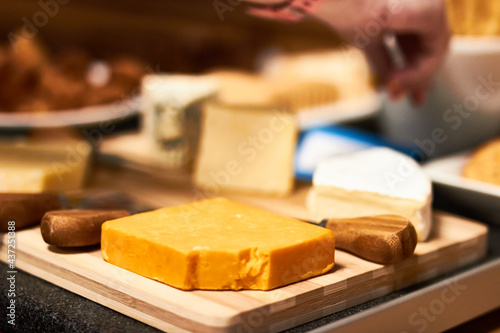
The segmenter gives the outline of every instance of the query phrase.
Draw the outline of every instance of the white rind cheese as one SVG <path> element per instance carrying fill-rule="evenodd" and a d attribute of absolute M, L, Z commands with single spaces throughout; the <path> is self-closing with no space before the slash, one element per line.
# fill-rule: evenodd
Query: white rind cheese
<path fill-rule="evenodd" d="M 420 241 L 426 241 L 431 233 L 432 219 L 431 211 L 432 195 L 431 181 L 416 162 L 408 156 L 387 148 L 372 148 L 358 152 L 336 156 L 320 163 L 316 169 L 313 178 L 313 187 L 308 195 L 307 202 L 308 208 L 315 218 L 319 220 L 327 218 L 349 218 L 385 214 L 394 214 L 403 216 L 409 219 L 415 227 Z"/>

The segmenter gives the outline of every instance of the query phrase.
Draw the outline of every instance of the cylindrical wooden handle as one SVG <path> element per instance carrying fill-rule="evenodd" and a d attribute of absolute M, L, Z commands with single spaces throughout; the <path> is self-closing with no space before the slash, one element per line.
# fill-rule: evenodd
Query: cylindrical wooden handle
<path fill-rule="evenodd" d="M 8 221 L 15 221 L 15 229 L 17 230 L 34 225 L 40 222 L 44 214 L 48 211 L 61 209 L 61 204 L 59 196 L 54 193 L 0 193 L 0 232 L 4 232 L 8 231 Z"/>
<path fill-rule="evenodd" d="M 400 216 L 392 215 L 381 215 L 377 216 L 348 219 L 331 219 L 326 222 L 325 227 L 333 231 L 336 238 L 336 247 L 340 249 L 345 250 L 367 260 L 382 264 L 391 264 L 396 263 L 405 259 L 412 255 L 417 244 L 417 233 L 410 221 Z"/>
<path fill-rule="evenodd" d="M 69 210 L 60 210 L 48 212 L 43 216 L 41 224 L 41 233 L 44 240 L 47 244 L 63 247 L 77 247 L 95 245 L 100 243 L 101 239 L 101 227 L 104 222 L 130 215 L 129 211 L 123 210 L 84 209 L 71 209 Z"/>

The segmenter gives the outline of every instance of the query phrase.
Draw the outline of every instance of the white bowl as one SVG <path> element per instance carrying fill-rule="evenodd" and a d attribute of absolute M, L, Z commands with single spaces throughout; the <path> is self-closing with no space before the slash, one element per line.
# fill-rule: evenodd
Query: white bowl
<path fill-rule="evenodd" d="M 417 149 L 422 152 L 425 158 L 431 158 L 475 147 L 479 144 L 496 136 L 500 135 L 500 37 L 454 37 L 451 42 L 449 54 L 442 67 L 437 73 L 434 84 L 425 103 L 422 107 L 414 107 L 407 98 L 399 102 L 391 102 L 384 95 L 384 105 L 379 117 L 383 134 L 392 141 Z"/>

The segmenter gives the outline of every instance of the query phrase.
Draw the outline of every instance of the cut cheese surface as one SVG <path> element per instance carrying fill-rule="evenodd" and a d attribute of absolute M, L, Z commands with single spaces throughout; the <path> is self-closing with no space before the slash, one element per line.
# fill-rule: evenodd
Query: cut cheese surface
<path fill-rule="evenodd" d="M 327 218 L 351 218 L 375 215 L 394 214 L 402 216 L 410 220 L 416 228 L 420 242 L 426 240 L 430 234 L 432 223 L 431 211 L 432 189 L 430 180 L 413 159 L 405 155 L 387 148 L 372 148 L 357 152 L 336 156 L 324 161 L 319 164 L 314 173 L 313 180 L 313 186 L 307 198 L 307 206 L 315 218 L 319 220 Z"/>
<path fill-rule="evenodd" d="M 194 175 L 194 182 L 209 193 L 244 192 L 278 196 L 285 196 L 291 192 L 294 180 L 293 159 L 298 129 L 295 117 L 291 114 L 272 107 L 233 107 L 214 103 L 207 105 L 204 111 L 204 117 L 200 145 Z"/>
<path fill-rule="evenodd" d="M 204 76 L 208 78 L 216 81 L 219 86 L 217 100 L 224 104 L 233 105 L 271 105 L 275 103 L 274 98 L 274 92 L 272 83 L 268 82 L 258 75 L 253 73 L 233 70 L 217 70 Z"/>
<path fill-rule="evenodd" d="M 268 290 L 327 272 L 334 266 L 334 235 L 330 230 L 311 225 L 291 218 L 284 217 L 222 198 L 213 198 L 109 221 L 103 224 L 101 248 L 103 257 L 108 262 L 146 277 L 151 278 L 184 290 L 195 289 L 224 290 L 253 289 Z"/>
<path fill-rule="evenodd" d="M 0 145 L 0 192 L 14 192 L 33 193 L 49 191 L 60 191 L 77 188 L 81 186 L 84 180 L 85 174 L 91 153 L 91 145 L 87 142 L 82 140 L 54 143 L 43 143 L 31 144 L 21 143 Z"/>

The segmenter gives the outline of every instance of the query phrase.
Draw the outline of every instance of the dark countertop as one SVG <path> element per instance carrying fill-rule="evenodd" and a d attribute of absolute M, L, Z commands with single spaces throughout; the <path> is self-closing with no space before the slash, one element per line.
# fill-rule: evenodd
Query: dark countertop
<path fill-rule="evenodd" d="M 8 325 L 6 315 L 0 316 L 0 331 L 5 332 L 121 332 L 161 332 L 156 329 L 94 302 L 19 270 L 16 276 L 16 326 Z M 490 224 L 489 241 L 489 249 L 487 257 L 481 261 L 439 277 L 392 293 L 302 325 L 291 329 L 286 332 L 304 332 L 324 325 L 360 312 L 367 309 L 410 293 L 455 275 L 500 258 L 500 224 Z M 8 302 L 7 293 L 8 287 L 7 274 L 8 266 L 1 262 L 1 308 L 6 309 Z M 436 200 L 435 208 L 452 211 L 467 217 L 482 220 L 476 216 L 471 216 L 471 212 L 467 211 L 462 208 L 453 206 L 453 203 L 448 203 Z"/>

